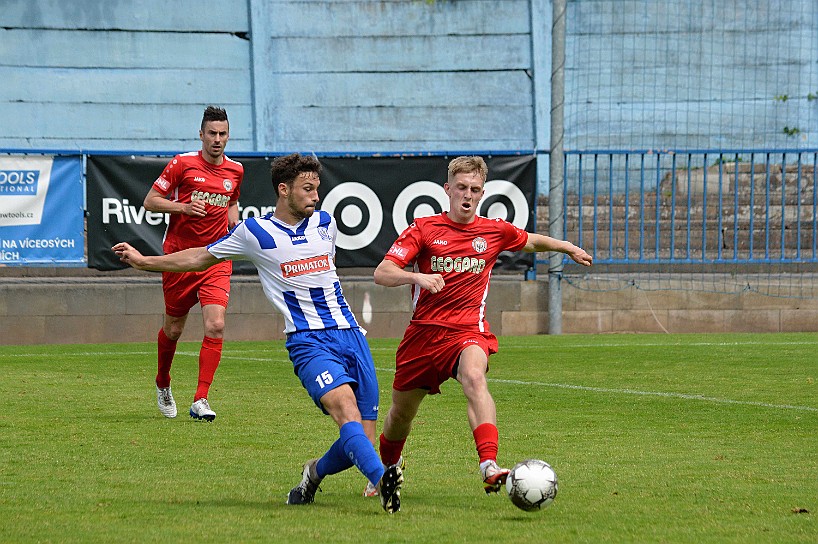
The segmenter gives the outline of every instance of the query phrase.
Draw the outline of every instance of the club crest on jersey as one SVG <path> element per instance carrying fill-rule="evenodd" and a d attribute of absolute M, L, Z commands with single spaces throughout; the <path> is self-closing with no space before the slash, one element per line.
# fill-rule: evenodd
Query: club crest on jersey
<path fill-rule="evenodd" d="M 320 255 L 313 257 L 287 262 L 280 265 L 283 276 L 287 278 L 308 274 L 330 270 L 329 255 Z"/>
<path fill-rule="evenodd" d="M 484 238 L 480 237 L 475 237 L 472 242 L 472 247 L 476 252 L 481 253 L 487 250 L 487 242 Z"/>
<path fill-rule="evenodd" d="M 323 240 L 327 241 L 331 241 L 331 236 L 330 236 L 326 227 L 322 227 L 318 226 L 317 231 L 319 235 Z"/>
<path fill-rule="evenodd" d="M 233 185 L 231 180 L 229 179 L 223 179 L 223 185 L 224 189 L 228 191 L 232 190 Z"/>

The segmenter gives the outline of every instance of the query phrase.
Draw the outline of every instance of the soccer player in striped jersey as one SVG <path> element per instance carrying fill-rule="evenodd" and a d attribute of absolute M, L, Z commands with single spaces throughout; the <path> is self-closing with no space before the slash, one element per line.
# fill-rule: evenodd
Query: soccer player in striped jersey
<path fill-rule="evenodd" d="M 498 435 L 495 403 L 487 387 L 488 357 L 498 351 L 498 343 L 485 318 L 485 307 L 492 269 L 501 251 L 558 251 L 566 254 L 577 263 L 590 267 L 593 258 L 582 249 L 569 242 L 534 233 L 528 233 L 501 219 L 488 219 L 476 215 L 487 177 L 487 165 L 481 157 L 458 157 L 449 162 L 447 182 L 443 185 L 451 206 L 447 212 L 417 219 L 399 235 L 374 273 L 375 283 L 389 287 L 411 285 L 413 315 L 397 351 L 391 404 L 380 438 L 380 455 L 385 464 L 399 461 L 414 418 L 425 395 L 440 393 L 440 385 L 451 377 L 458 380 L 467 399 L 467 415 L 476 446 L 484 488 L 487 493 L 498 492 L 510 471 L 497 465 Z"/>
<path fill-rule="evenodd" d="M 334 263 L 337 229 L 336 220 L 326 212 L 317 210 L 321 165 L 315 157 L 292 154 L 273 160 L 272 181 L 277 193 L 275 212 L 262 218 L 251 217 L 240 223 L 225 237 L 209 245 L 162 256 L 143 256 L 127 243 L 119 243 L 112 248 L 123 262 L 142 270 L 180 271 L 203 270 L 227 259 L 249 260 L 256 266 L 265 295 L 285 318 L 286 346 L 296 374 L 318 408 L 332 417 L 339 428 L 339 437 L 320 458 L 312 459 L 304 465 L 301 482 L 288 493 L 287 504 L 311 504 L 322 478 L 356 466 L 378 491 L 383 509 L 392 514 L 400 509 L 400 490 L 403 479 L 401 467 L 396 463 L 384 467 L 373 445 L 379 402 L 379 391 L 373 360 L 363 332 L 344 297 Z"/>
<path fill-rule="evenodd" d="M 203 145 L 200 151 L 176 155 L 154 182 L 144 200 L 144 208 L 149 211 L 169 214 L 170 218 L 163 242 L 164 254 L 211 243 L 219 239 L 238 223 L 238 201 L 244 170 L 241 164 L 223 154 L 229 138 L 229 122 L 225 109 L 209 106 L 204 111 L 199 135 Z M 162 328 L 158 331 L 157 346 L 158 368 L 156 378 L 157 403 L 162 414 L 170 418 L 177 417 L 177 407 L 171 391 L 171 368 L 178 341 L 184 330 L 190 309 L 197 303 L 202 307 L 204 335 L 199 354 L 198 384 L 189 413 L 195 419 L 211 421 L 217 416 L 208 403 L 208 393 L 221 359 L 226 311 L 230 289 L 232 262 L 224 262 L 205 271 L 185 273 L 163 273 L 162 280 L 165 310 Z"/>

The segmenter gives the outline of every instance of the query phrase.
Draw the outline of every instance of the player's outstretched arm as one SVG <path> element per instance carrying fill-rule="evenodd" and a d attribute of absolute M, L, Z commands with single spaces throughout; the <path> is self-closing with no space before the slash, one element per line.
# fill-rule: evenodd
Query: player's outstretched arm
<path fill-rule="evenodd" d="M 586 266 L 592 266 L 593 257 L 581 248 L 567 241 L 559 240 L 543 235 L 535 233 L 529 233 L 527 244 L 521 249 L 526 252 L 538 252 L 555 251 L 567 254 L 576 263 Z"/>
<path fill-rule="evenodd" d="M 121 261 L 137 269 L 151 271 L 183 272 L 194 271 L 202 271 L 223 260 L 215 257 L 207 251 L 206 247 L 191 248 L 174 253 L 158 256 L 144 256 L 137 250 L 127 243 L 119 243 L 111 248 L 119 257 Z"/>
<path fill-rule="evenodd" d="M 399 267 L 396 263 L 388 259 L 384 259 L 378 266 L 374 273 L 374 280 L 376 284 L 388 287 L 416 284 L 422 288 L 434 293 L 438 293 L 445 285 L 443 278 L 440 274 L 427 274 L 412 272 Z"/>

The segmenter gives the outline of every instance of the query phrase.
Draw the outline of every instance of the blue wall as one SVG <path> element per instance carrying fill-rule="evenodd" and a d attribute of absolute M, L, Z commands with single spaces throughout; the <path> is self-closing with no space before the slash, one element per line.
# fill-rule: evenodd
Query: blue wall
<path fill-rule="evenodd" d="M 0 110 L 6 127 L 0 134 L 0 148 L 171 151 L 198 148 L 198 127 L 204 105 L 212 103 L 226 107 L 231 118 L 231 151 L 374 151 L 545 150 L 549 148 L 551 0 L 222 0 L 3 0 L 0 16 Z M 818 3 L 813 0 L 692 0 L 673 2 L 646 0 L 570 0 L 568 6 L 566 81 L 566 144 L 567 148 L 818 146 L 818 100 L 807 100 L 809 93 L 818 94 Z M 784 135 L 784 127 L 798 128 L 798 134 Z"/>
<path fill-rule="evenodd" d="M 371 150 L 381 151 L 489 149 L 533 149 L 533 85 L 529 74 L 532 62 L 528 0 L 486 1 L 441 1 L 430 4 L 424 1 L 343 1 L 275 2 L 252 0 L 251 4 L 253 43 L 263 45 L 263 54 L 254 56 L 253 75 L 257 109 L 258 145 L 262 149 Z"/>
<path fill-rule="evenodd" d="M 225 105 L 231 118 L 231 149 L 253 150 L 253 122 L 247 11 L 245 2 L 149 0 L 73 0 L 4 0 L 0 15 L 0 110 L 6 127 L 0 134 L 0 148 L 179 150 L 199 145 L 198 130 L 204 105 L 214 103 Z"/>

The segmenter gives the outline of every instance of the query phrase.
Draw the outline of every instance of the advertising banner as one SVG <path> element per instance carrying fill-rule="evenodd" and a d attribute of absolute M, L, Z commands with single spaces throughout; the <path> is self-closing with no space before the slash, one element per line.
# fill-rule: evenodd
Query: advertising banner
<path fill-rule="evenodd" d="M 88 266 L 101 270 L 114 270 L 126 268 L 109 248 L 119 242 L 128 242 L 144 254 L 151 255 L 162 255 L 162 241 L 167 225 L 168 215 L 146 211 L 143 206 L 144 199 L 153 183 L 173 156 L 123 156 L 89 155 L 86 167 L 88 231 Z M 244 165 L 245 175 L 241 187 L 239 208 L 242 219 L 252 216 L 262 216 L 273 211 L 276 198 L 270 179 L 270 157 L 241 157 L 236 159 Z M 250 263 L 235 261 L 233 268 L 236 273 L 252 272 L 256 269 Z"/>
<path fill-rule="evenodd" d="M 321 159 L 324 169 L 321 178 L 321 208 L 332 214 L 336 219 L 339 231 L 337 246 L 336 265 L 340 267 L 364 267 L 377 266 L 399 234 L 417 217 L 432 215 L 448 210 L 450 204 L 442 186 L 446 180 L 449 161 L 455 157 L 425 156 L 421 157 L 378 157 Z M 536 161 L 533 155 L 485 157 L 489 171 L 484 196 L 478 207 L 478 215 L 494 218 L 498 217 L 508 220 L 520 228 L 530 230 L 534 229 L 536 188 Z M 533 265 L 533 254 L 508 254 L 501 256 L 500 267 L 525 269 Z"/>
<path fill-rule="evenodd" d="M 7 155 L 0 157 L 0 265 L 41 266 L 76 266 L 84 264 L 84 193 L 82 181 L 80 156 L 21 156 Z"/>
<path fill-rule="evenodd" d="M 319 157 L 324 169 L 321 178 L 319 207 L 334 215 L 338 224 L 336 264 L 340 267 L 377 267 L 397 235 L 416 217 L 438 213 L 448 209 L 448 200 L 443 189 L 450 157 L 436 156 L 397 157 Z M 107 270 L 124 268 L 109 248 L 117 242 L 124 240 L 146 254 L 162 254 L 161 241 L 167 223 L 164 215 L 144 211 L 142 200 L 171 157 L 123 156 L 96 155 L 87 157 L 88 260 L 90 267 Z M 536 161 L 533 155 L 486 157 L 490 175 L 477 213 L 487 217 L 501 217 L 526 230 L 534 229 L 536 186 Z M 245 172 L 239 203 L 240 218 L 264 215 L 273 211 L 276 197 L 269 175 L 271 157 L 255 156 L 231 157 L 244 164 Z M 507 269 L 524 270 L 533 265 L 533 254 L 502 254 L 498 266 Z M 238 262 L 233 265 L 236 272 L 253 271 L 251 264 Z"/>

